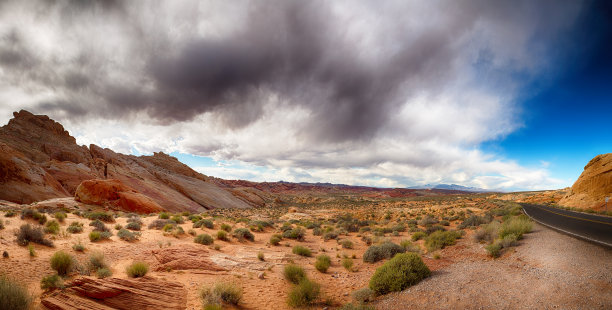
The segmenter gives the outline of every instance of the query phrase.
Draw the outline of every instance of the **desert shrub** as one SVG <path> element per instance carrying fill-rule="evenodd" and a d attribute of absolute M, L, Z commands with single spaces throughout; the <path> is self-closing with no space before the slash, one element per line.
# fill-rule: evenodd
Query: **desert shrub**
<path fill-rule="evenodd" d="M 59 211 L 54 214 L 55 219 L 59 222 L 62 223 L 64 222 L 67 216 L 66 213 Z"/>
<path fill-rule="evenodd" d="M 353 247 L 353 242 L 349 241 L 351 240 L 346 239 L 341 241 L 340 242 L 340 246 L 341 244 L 342 248 L 348 249 L 352 249 Z"/>
<path fill-rule="evenodd" d="M 211 287 L 204 287 L 200 292 L 200 296 L 204 305 L 206 310 L 210 306 L 217 306 L 220 308 L 209 308 L 212 309 L 221 309 L 221 302 L 223 302 L 234 305 L 238 304 L 242 298 L 243 293 L 241 287 L 234 283 L 223 282 L 217 283 Z"/>
<path fill-rule="evenodd" d="M 21 225 L 19 230 L 17 233 L 17 243 L 22 246 L 25 246 L 32 242 L 51 247 L 54 247 L 53 242 L 49 240 L 44 238 L 44 234 L 41 227 L 33 227 L 29 224 Z"/>
<path fill-rule="evenodd" d="M 30 309 L 33 299 L 32 295 L 29 294 L 26 286 L 19 282 L 3 274 L 0 274 L 0 309 L 23 310 Z"/>
<path fill-rule="evenodd" d="M 393 291 L 400 291 L 419 282 L 430 275 L 431 271 L 429 269 L 424 263 L 419 255 L 414 253 L 404 253 L 397 255 L 387 262 L 378 268 L 376 270 L 369 283 L 369 288 L 378 295 L 383 295 Z"/>
<path fill-rule="evenodd" d="M 55 220 L 50 220 L 52 221 L 48 221 L 45 225 L 45 233 L 57 234 L 59 232 L 60 228 L 60 227 L 59 223 Z"/>
<path fill-rule="evenodd" d="M 391 242 L 384 242 L 383 244 L 370 246 L 366 251 L 363 256 L 363 262 L 373 263 L 379 261 L 383 259 L 388 259 L 394 257 L 396 254 L 405 252 L 405 249 L 401 246 Z"/>
<path fill-rule="evenodd" d="M 277 246 L 280 242 L 281 241 L 281 237 L 278 235 L 274 235 L 270 237 L 270 244 L 273 244 L 271 245 Z"/>
<path fill-rule="evenodd" d="M 499 231 L 499 238 L 502 239 L 508 235 L 513 234 L 520 240 L 522 238 L 523 234 L 531 232 L 532 228 L 532 222 L 528 218 L 519 216 L 520 217 L 514 217 L 503 223 Z"/>
<path fill-rule="evenodd" d="M 99 231 L 93 231 L 89 233 L 89 238 L 91 242 L 95 242 L 105 240 L 109 240 L 112 235 L 113 234 L 108 231 L 101 232 Z"/>
<path fill-rule="evenodd" d="M 424 232 L 418 231 L 419 232 L 415 232 L 411 237 L 412 242 L 413 241 L 417 241 L 421 239 L 422 239 L 428 235 Z"/>
<path fill-rule="evenodd" d="M 293 287 L 289 293 L 288 298 L 288 305 L 291 307 L 303 307 L 311 305 L 316 301 L 319 296 L 320 292 L 320 285 L 317 283 L 304 278 L 297 285 Z"/>
<path fill-rule="evenodd" d="M 368 305 L 364 304 L 359 304 L 355 305 L 351 303 L 348 303 L 339 308 L 341 310 L 375 310 L 375 307 L 373 306 Z"/>
<path fill-rule="evenodd" d="M 61 250 L 55 253 L 54 253 L 50 260 L 51 268 L 55 270 L 60 276 L 65 276 L 71 269 L 73 265 L 73 257 L 69 254 Z"/>
<path fill-rule="evenodd" d="M 90 222 L 89 226 L 93 226 L 94 227 L 94 231 L 103 232 L 110 231 L 110 230 L 101 220 L 97 219 L 91 222 Z"/>
<path fill-rule="evenodd" d="M 331 264 L 331 260 L 329 256 L 323 254 L 316 257 L 316 260 L 314 265 L 317 270 L 323 273 L 325 273 L 327 271 Z"/>
<path fill-rule="evenodd" d="M 353 299 L 354 300 L 359 303 L 365 303 L 373 300 L 374 297 L 374 293 L 370 288 L 366 287 L 365 288 L 359 289 L 353 292 L 351 295 Z"/>
<path fill-rule="evenodd" d="M 248 229 L 244 228 L 238 228 L 233 231 L 232 235 L 240 241 L 246 240 L 253 241 L 254 241 L 254 236 Z"/>
<path fill-rule="evenodd" d="M 90 270 L 96 270 L 104 268 L 108 268 L 108 264 L 106 262 L 104 254 L 101 252 L 97 251 L 90 254 L 89 257 L 88 265 Z"/>
<path fill-rule="evenodd" d="M 372 243 L 372 238 L 368 236 L 364 236 L 360 239 L 367 245 L 370 246 Z"/>
<path fill-rule="evenodd" d="M 221 230 L 227 231 L 225 232 L 230 232 L 232 230 L 232 226 L 231 226 L 228 224 L 224 223 L 220 225 Z"/>
<path fill-rule="evenodd" d="M 74 234 L 83 232 L 83 223 L 78 222 L 74 221 L 68 226 L 66 230 L 70 233 Z"/>
<path fill-rule="evenodd" d="M 306 274 L 303 268 L 297 265 L 293 264 L 289 264 L 284 267 L 283 274 L 286 280 L 290 281 L 292 283 L 296 284 L 300 282 L 302 280 L 306 278 Z"/>
<path fill-rule="evenodd" d="M 178 224 L 183 224 L 184 222 L 184 218 L 180 215 L 175 215 L 171 217 L 171 221 L 172 220 Z"/>
<path fill-rule="evenodd" d="M 461 238 L 461 233 L 457 231 L 436 231 L 427 237 L 425 241 L 425 246 L 429 252 L 441 249 L 447 246 L 455 244 L 457 238 Z"/>
<path fill-rule="evenodd" d="M 426 234 L 429 235 L 437 231 L 445 231 L 445 228 L 443 226 L 439 225 L 435 225 L 431 226 L 428 226 L 425 231 Z"/>
<path fill-rule="evenodd" d="M 29 244 L 28 247 L 28 249 L 30 257 L 35 257 L 36 255 L 35 249 L 33 245 L 31 244 Z"/>
<path fill-rule="evenodd" d="M 442 220 L 441 222 L 440 220 L 440 225 L 445 226 L 449 226 L 450 224 L 451 223 L 447 220 Z"/>
<path fill-rule="evenodd" d="M 493 217 L 489 214 L 487 214 L 483 216 L 472 215 L 464 220 L 458 227 L 462 229 L 470 227 L 478 226 L 483 224 L 487 224 L 493 220 Z"/>
<path fill-rule="evenodd" d="M 197 243 L 205 245 L 209 245 L 213 243 L 213 239 L 210 235 L 206 234 L 200 234 L 194 238 L 194 242 Z"/>
<path fill-rule="evenodd" d="M 400 246 L 402 246 L 406 251 L 407 252 L 411 252 L 420 253 L 421 251 L 419 246 L 414 244 L 409 240 L 403 240 L 400 242 Z"/>
<path fill-rule="evenodd" d="M 116 229 L 114 230 L 120 230 L 124 227 L 120 224 L 115 224 L 114 228 Z"/>
<path fill-rule="evenodd" d="M 135 261 L 137 262 L 134 262 L 126 268 L 126 272 L 128 276 L 132 278 L 136 278 L 145 276 L 148 271 L 149 267 L 147 263 L 145 262 L 139 261 Z"/>
<path fill-rule="evenodd" d="M 139 216 L 135 215 L 130 215 L 127 220 L 127 223 L 136 223 L 140 225 L 144 224 L 143 223 L 142 220 Z"/>
<path fill-rule="evenodd" d="M 499 229 L 501 225 L 499 222 L 495 221 L 492 222 L 486 225 L 481 226 L 474 234 L 474 240 L 477 242 L 484 242 L 482 241 L 489 243 L 495 240 L 496 236 L 498 235 Z"/>
<path fill-rule="evenodd" d="M 486 246 L 485 248 L 490 256 L 495 257 L 495 258 L 500 256 L 501 254 L 502 247 L 501 242 L 500 243 L 498 239 L 497 241 L 491 244 Z"/>
<path fill-rule="evenodd" d="M 438 222 L 438 220 L 434 218 L 430 215 L 427 215 L 417 223 L 422 226 L 427 226 L 431 225 L 439 223 Z"/>
<path fill-rule="evenodd" d="M 203 219 L 193 224 L 193 228 L 200 228 L 205 227 L 209 229 L 213 229 L 214 227 L 214 222 L 208 219 Z"/>
<path fill-rule="evenodd" d="M 323 237 L 324 241 L 327 241 L 333 239 L 337 239 L 338 237 L 338 233 L 333 231 L 332 231 L 324 234 Z"/>
<path fill-rule="evenodd" d="M 310 249 L 306 247 L 298 245 L 297 245 L 293 247 L 292 252 L 293 253 L 301 256 L 310 257 L 312 254 Z"/>
<path fill-rule="evenodd" d="M 101 268 L 97 270 L 96 273 L 97 278 L 101 278 L 99 279 L 106 278 L 112 276 L 112 272 L 107 268 Z"/>
<path fill-rule="evenodd" d="M 228 241 L 229 241 L 229 239 L 226 231 L 222 230 L 218 230 L 220 231 L 217 231 L 217 240 Z"/>
<path fill-rule="evenodd" d="M 342 265 L 346 270 L 351 271 L 353 270 L 353 260 L 350 258 L 343 258 L 342 261 Z"/>
<path fill-rule="evenodd" d="M 167 232 L 171 232 L 176 226 L 176 224 L 172 223 L 168 223 L 170 224 L 166 224 L 162 229 L 162 231 Z"/>
<path fill-rule="evenodd" d="M 503 239 L 501 239 L 501 244 L 503 248 L 508 248 L 514 246 L 518 245 L 517 244 L 518 237 L 516 235 L 512 234 L 507 234 L 509 235 L 505 235 Z"/>
<path fill-rule="evenodd" d="M 17 214 L 15 213 L 17 212 L 10 210 L 6 212 L 4 216 L 8 218 L 13 217 Z"/>
<path fill-rule="evenodd" d="M 188 217 L 188 221 L 189 220 L 193 223 L 195 223 L 203 219 L 202 218 L 200 215 L 189 215 Z"/>
<path fill-rule="evenodd" d="M 131 242 L 135 241 L 139 239 L 140 233 L 135 232 L 122 228 L 117 232 L 117 236 L 121 239 L 126 241 Z"/>
<path fill-rule="evenodd" d="M 318 236 L 322 235 L 322 229 L 319 227 L 315 227 L 313 230 L 313 234 L 314 236 Z"/>
<path fill-rule="evenodd" d="M 5 228 L 4 223 L 1 219 L 0 221 L 0 230 L 1 230 Z"/>
<path fill-rule="evenodd" d="M 258 260 L 263 261 L 265 261 L 264 253 L 262 252 L 258 252 L 257 255 Z"/>
<path fill-rule="evenodd" d="M 64 287 L 62 278 L 57 274 L 55 272 L 54 274 L 48 275 L 43 277 L 40 282 L 40 288 L 43 290 L 48 290 L 60 288 L 60 289 Z"/>
<path fill-rule="evenodd" d="M 86 251 L 85 250 L 85 246 L 79 242 L 77 243 L 72 246 L 73 250 L 80 252 Z"/>
<path fill-rule="evenodd" d="M 140 231 L 141 229 L 141 223 L 137 222 L 130 222 L 126 225 L 126 229 L 132 230 L 135 231 Z"/>
<path fill-rule="evenodd" d="M 169 224 L 173 225 L 177 224 L 173 221 L 168 219 L 157 219 L 153 221 L 148 225 L 149 230 L 150 229 L 155 229 L 159 230 L 163 228 L 167 225 Z"/>
<path fill-rule="evenodd" d="M 284 239 L 285 238 L 299 240 L 303 240 L 305 235 L 305 230 L 299 227 L 297 227 L 292 229 L 284 231 L 282 235 Z"/>
<path fill-rule="evenodd" d="M 21 215 L 21 219 L 31 219 L 36 221 L 40 224 L 42 225 L 46 223 L 47 219 L 46 215 L 37 211 L 33 209 L 24 209 Z"/>
<path fill-rule="evenodd" d="M 160 219 L 170 219 L 170 214 L 166 212 L 161 212 L 158 217 Z"/>
<path fill-rule="evenodd" d="M 103 212 L 91 212 L 93 213 L 89 213 L 87 216 L 88 219 L 93 221 L 98 220 L 105 222 L 110 223 L 114 222 L 114 218 L 111 214 Z"/>

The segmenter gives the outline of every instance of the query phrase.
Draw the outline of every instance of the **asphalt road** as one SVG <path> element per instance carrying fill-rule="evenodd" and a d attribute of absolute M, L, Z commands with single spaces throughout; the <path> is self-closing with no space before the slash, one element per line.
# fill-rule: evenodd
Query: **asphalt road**
<path fill-rule="evenodd" d="M 526 214 L 538 222 L 545 225 L 585 240 L 612 247 L 612 217 L 594 215 L 560 209 L 546 206 L 531 204 L 522 204 L 524 210 Z"/>

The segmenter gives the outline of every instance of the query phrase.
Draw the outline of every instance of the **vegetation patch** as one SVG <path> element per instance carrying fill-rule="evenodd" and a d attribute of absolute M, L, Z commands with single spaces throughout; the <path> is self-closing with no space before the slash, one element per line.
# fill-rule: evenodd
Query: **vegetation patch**
<path fill-rule="evenodd" d="M 405 253 L 401 254 L 398 254 L 379 268 L 377 268 L 369 283 L 369 288 L 378 295 L 383 295 L 395 291 L 400 291 L 412 285 L 416 284 L 431 274 L 431 272 L 418 254 L 412 253 Z"/>

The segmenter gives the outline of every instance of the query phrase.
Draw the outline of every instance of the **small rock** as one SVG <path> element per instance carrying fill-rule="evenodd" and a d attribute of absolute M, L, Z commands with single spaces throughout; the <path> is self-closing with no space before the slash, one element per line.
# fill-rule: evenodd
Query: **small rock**
<path fill-rule="evenodd" d="M 259 272 L 257 276 L 259 279 L 264 279 L 265 277 L 265 273 L 263 272 Z"/>

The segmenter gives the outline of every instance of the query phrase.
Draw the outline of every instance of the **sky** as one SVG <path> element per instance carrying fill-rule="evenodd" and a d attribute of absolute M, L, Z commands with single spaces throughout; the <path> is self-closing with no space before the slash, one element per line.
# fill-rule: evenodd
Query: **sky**
<path fill-rule="evenodd" d="M 261 181 L 324 182 L 385 187 L 405 187 L 442 183 L 508 191 L 553 189 L 571 186 L 592 157 L 612 150 L 612 9 L 608 1 L 487 1 L 483 0 L 421 1 L 221 1 L 57 1 L 0 1 L 0 124 L 6 124 L 14 112 L 23 109 L 58 120 L 82 145 L 94 144 L 127 154 L 139 155 L 162 151 L 169 153 L 198 171 L 215 177 Z"/>

